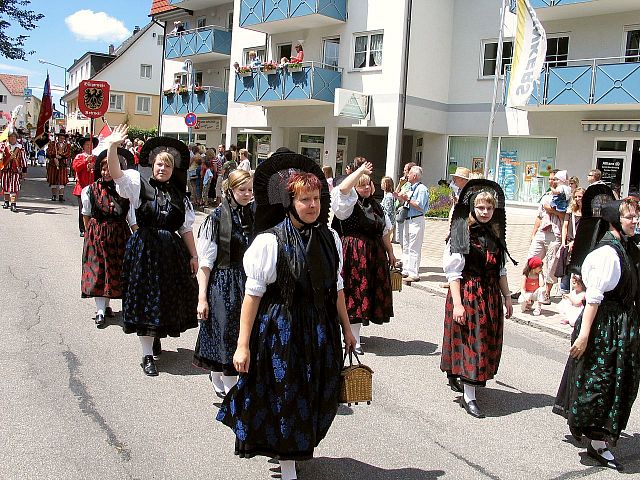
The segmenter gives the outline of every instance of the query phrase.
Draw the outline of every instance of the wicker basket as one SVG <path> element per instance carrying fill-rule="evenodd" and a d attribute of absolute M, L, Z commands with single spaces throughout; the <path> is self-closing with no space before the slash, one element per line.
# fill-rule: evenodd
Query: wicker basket
<path fill-rule="evenodd" d="M 362 364 L 354 352 L 358 365 L 353 365 L 351 354 L 349 355 L 350 365 L 343 367 L 341 374 L 340 399 L 340 403 L 346 403 L 349 407 L 353 403 L 357 405 L 361 402 L 371 403 L 372 399 L 372 380 L 373 370 L 367 366 Z"/>
<path fill-rule="evenodd" d="M 393 267 L 390 274 L 392 291 L 402 291 L 402 276 L 400 270 L 394 268 Z"/>

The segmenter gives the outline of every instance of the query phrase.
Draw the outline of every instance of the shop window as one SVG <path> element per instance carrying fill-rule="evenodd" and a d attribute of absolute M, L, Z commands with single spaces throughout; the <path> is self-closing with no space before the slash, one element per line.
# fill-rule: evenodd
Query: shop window
<path fill-rule="evenodd" d="M 623 140 L 598 140 L 596 146 L 597 144 L 597 151 L 612 152 L 626 152 L 627 148 L 627 142 Z"/>

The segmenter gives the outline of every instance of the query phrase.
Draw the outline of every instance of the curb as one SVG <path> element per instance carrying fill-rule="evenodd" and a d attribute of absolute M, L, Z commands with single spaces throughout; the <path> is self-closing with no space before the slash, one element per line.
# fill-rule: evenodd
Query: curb
<path fill-rule="evenodd" d="M 570 339 L 571 333 L 558 330 L 531 320 L 519 317 L 514 314 L 511 318 L 506 320 L 519 324 L 528 326 L 564 339 Z M 430 293 L 446 299 L 446 295 L 442 290 L 444 289 L 438 289 L 422 284 L 414 284 L 415 282 L 409 284 L 403 282 L 403 287 L 410 287 Z"/>

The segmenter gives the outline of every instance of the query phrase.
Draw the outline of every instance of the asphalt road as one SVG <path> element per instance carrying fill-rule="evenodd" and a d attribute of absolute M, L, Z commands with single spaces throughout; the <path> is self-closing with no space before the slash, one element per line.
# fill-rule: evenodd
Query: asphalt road
<path fill-rule="evenodd" d="M 216 402 L 206 373 L 190 366 L 197 330 L 163 342 L 165 351 L 158 363 L 160 377 L 146 378 L 141 372 L 139 342 L 113 322 L 104 330 L 96 330 L 92 320 L 94 301 L 79 298 L 82 240 L 77 234 L 77 207 L 68 189 L 66 204 L 51 203 L 41 167 L 31 168 L 17 212 L 0 211 L 0 479 L 268 479 L 275 475 L 275 465 L 260 457 L 245 461 L 233 456 L 233 432 L 215 421 Z M 565 421 L 550 411 L 568 352 L 567 340 L 507 321 L 504 352 L 498 378 L 477 396 L 489 418 L 476 420 L 464 413 L 439 368 L 444 299 L 407 286 L 394 297 L 395 317 L 389 325 L 367 327 L 364 362 L 374 369 L 374 403 L 342 408 L 326 439 L 319 446 L 314 460 L 299 464 L 299 480 L 352 479 L 376 480 L 479 479 L 524 479 L 619 478 L 620 474 L 598 467 L 569 439 Z M 627 468 L 623 476 L 640 474 L 640 424 L 636 406 L 627 431 L 614 451 Z M 115 301 L 114 310 L 119 313 L 120 301 Z"/>

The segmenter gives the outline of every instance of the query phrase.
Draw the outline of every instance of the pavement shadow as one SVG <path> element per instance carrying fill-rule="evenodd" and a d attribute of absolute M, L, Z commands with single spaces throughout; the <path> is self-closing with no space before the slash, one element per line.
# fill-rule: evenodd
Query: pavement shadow
<path fill-rule="evenodd" d="M 307 480 L 344 479 L 354 479 L 365 478 L 368 480 L 435 480 L 445 475 L 444 470 L 425 470 L 414 468 L 388 469 L 381 468 L 350 458 L 338 458 L 320 457 L 304 462 L 299 462 L 297 465 L 299 473 Z M 279 475 L 273 478 L 279 478 Z"/>
<path fill-rule="evenodd" d="M 373 336 L 368 336 L 364 344 L 366 352 L 372 353 L 378 356 L 432 356 L 441 354 L 437 351 L 438 345 L 420 340 L 415 340 L 405 341 L 389 338 Z"/>
<path fill-rule="evenodd" d="M 59 208 L 52 207 L 30 206 L 25 205 L 26 202 L 21 202 L 19 201 L 17 205 L 17 213 L 26 215 L 43 214 L 53 215 L 57 214 L 61 214 L 66 213 L 59 210 Z"/>
<path fill-rule="evenodd" d="M 207 372 L 192 365 L 194 351 L 190 349 L 178 348 L 177 351 L 167 350 L 163 350 L 162 355 L 156 360 L 156 364 L 160 372 L 172 375 L 186 376 L 191 375 L 206 375 Z"/>
<path fill-rule="evenodd" d="M 496 382 L 500 385 L 512 389 L 510 390 L 502 390 L 487 388 L 480 389 L 478 393 L 478 398 L 480 406 L 487 417 L 501 417 L 536 408 L 541 408 L 552 407 L 555 402 L 555 397 L 550 395 L 538 393 L 530 393 L 518 390 L 501 382 Z"/>
<path fill-rule="evenodd" d="M 337 411 L 337 415 L 346 416 L 355 414 L 354 413 L 354 409 L 345 404 L 340 404 Z"/>

